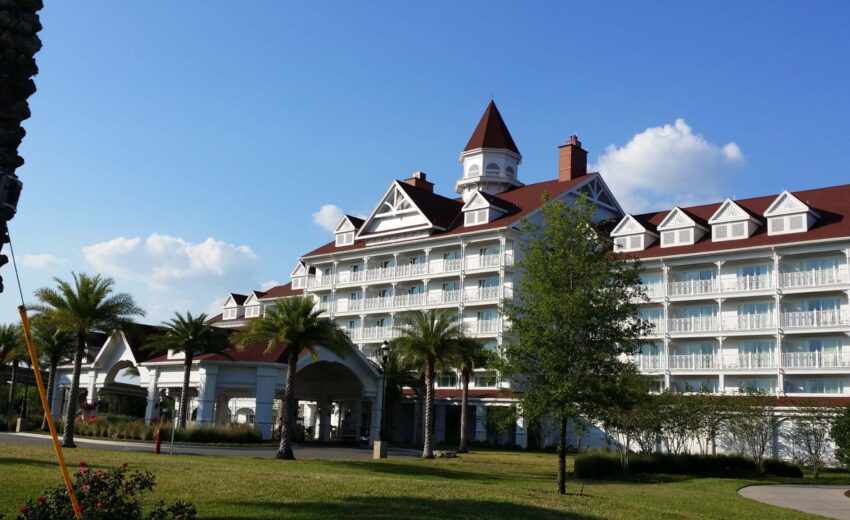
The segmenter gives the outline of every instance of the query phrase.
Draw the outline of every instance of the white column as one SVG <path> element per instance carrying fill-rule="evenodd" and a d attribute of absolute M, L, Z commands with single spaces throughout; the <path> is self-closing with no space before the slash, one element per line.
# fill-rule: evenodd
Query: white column
<path fill-rule="evenodd" d="M 372 446 L 379 436 L 382 422 L 383 407 L 383 385 L 379 385 L 375 396 L 371 400 L 371 424 L 369 441 L 369 445 Z"/>
<path fill-rule="evenodd" d="M 147 406 L 146 407 L 145 419 L 146 423 L 150 423 L 154 419 L 159 418 L 159 395 L 158 386 L 159 370 L 155 369 L 151 369 L 149 372 L 150 376 L 148 388 Z"/>
<path fill-rule="evenodd" d="M 96 370 L 90 370 L 88 373 L 87 401 L 91 404 L 95 404 L 97 397 L 97 390 L 96 386 L 97 372 Z"/>
<path fill-rule="evenodd" d="M 446 426 L 446 405 L 435 405 L 435 429 L 434 434 L 435 442 L 438 443 L 445 442 Z"/>
<path fill-rule="evenodd" d="M 527 431 L 526 430 L 524 417 L 522 415 L 518 415 L 516 423 L 516 427 L 515 444 L 524 449 L 528 447 Z"/>
<path fill-rule="evenodd" d="M 199 368 L 200 383 L 198 393 L 198 408 L 196 422 L 201 425 L 213 424 L 214 420 L 215 403 L 217 390 L 217 378 L 218 366 L 208 366 Z"/>
<path fill-rule="evenodd" d="M 486 407 L 482 404 L 476 406 L 475 436 L 475 441 L 480 442 L 486 441 Z"/>
<path fill-rule="evenodd" d="M 356 438 L 358 440 L 360 439 L 362 431 L 363 403 L 362 399 L 357 398 L 352 403 L 352 422 Z"/>
<path fill-rule="evenodd" d="M 62 411 L 61 409 L 63 392 L 66 390 L 59 385 L 58 375 L 54 384 L 53 392 L 52 396 L 49 396 L 50 399 L 51 413 L 54 417 L 61 415 Z"/>
<path fill-rule="evenodd" d="M 318 407 L 319 433 L 319 442 L 326 443 L 330 441 L 330 431 L 331 409 L 331 402 L 328 398 L 324 398 L 319 401 Z"/>
<path fill-rule="evenodd" d="M 318 432 L 316 427 L 318 423 L 318 415 L 319 415 L 317 403 L 310 403 L 305 406 L 305 427 L 310 429 L 311 434 L 309 437 L 310 440 L 314 440 L 318 437 Z"/>
<path fill-rule="evenodd" d="M 272 435 L 275 383 L 278 370 L 273 367 L 262 367 L 257 367 L 257 372 L 256 376 L 257 380 L 255 398 L 255 427 L 260 433 L 263 439 L 271 439 Z"/>

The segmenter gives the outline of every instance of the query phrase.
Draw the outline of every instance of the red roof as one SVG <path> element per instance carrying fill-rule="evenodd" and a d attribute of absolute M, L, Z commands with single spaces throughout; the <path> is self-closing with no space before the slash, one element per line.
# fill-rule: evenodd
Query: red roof
<path fill-rule="evenodd" d="M 285 349 L 283 346 L 278 346 L 266 353 L 267 343 L 263 342 L 259 342 L 243 350 L 239 350 L 235 348 L 228 349 L 228 353 L 232 358 L 218 354 L 203 354 L 194 356 L 194 359 L 200 361 L 227 361 L 248 362 L 285 363 L 284 353 Z M 171 361 L 177 361 L 182 362 L 182 359 L 169 359 L 166 353 L 147 360 L 147 363 Z"/>
<path fill-rule="evenodd" d="M 592 173 L 571 180 L 561 181 L 557 179 L 518 187 L 487 198 L 503 208 L 510 208 L 506 214 L 486 224 L 477 225 L 473 227 L 465 227 L 461 212 L 462 204 L 461 199 L 444 197 L 403 183 L 399 183 L 414 200 L 430 220 L 436 224 L 445 223 L 446 231 L 436 231 L 429 236 L 433 238 L 455 235 L 465 232 L 504 228 L 516 223 L 541 206 L 543 194 L 547 193 L 553 198 L 559 196 L 598 174 Z M 365 240 L 358 240 L 353 244 L 339 247 L 332 241 L 304 255 L 306 257 L 361 249 L 365 247 Z"/>
<path fill-rule="evenodd" d="M 481 148 L 506 149 L 519 154 L 519 152 L 506 125 L 499 112 L 494 102 L 491 100 L 480 120 L 464 150 L 465 151 Z"/>
<path fill-rule="evenodd" d="M 289 297 L 303 294 L 303 289 L 293 289 L 290 282 L 284 284 L 273 287 L 259 294 L 258 297 L 262 299 Z"/>
<path fill-rule="evenodd" d="M 721 241 L 712 241 L 711 233 L 707 233 L 693 245 L 661 248 L 658 240 L 643 251 L 624 253 L 642 259 L 744 248 L 814 241 L 828 239 L 850 237 L 850 184 L 832 187 L 793 192 L 795 196 L 820 215 L 809 231 L 768 236 L 765 219 L 762 215 L 779 195 L 773 195 L 740 200 L 735 200 L 736 204 L 755 217 L 761 224 L 751 237 L 744 239 Z M 682 209 L 699 223 L 706 226 L 709 219 L 721 206 L 723 202 L 683 208 Z M 637 215 L 633 216 L 650 231 L 654 232 L 671 210 Z"/>

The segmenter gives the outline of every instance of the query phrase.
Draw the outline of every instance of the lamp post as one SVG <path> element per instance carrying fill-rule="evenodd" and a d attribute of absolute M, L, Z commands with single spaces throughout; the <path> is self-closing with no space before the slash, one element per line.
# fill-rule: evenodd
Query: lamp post
<path fill-rule="evenodd" d="M 381 410 L 382 412 L 378 440 L 382 442 L 385 438 L 385 426 L 386 422 L 385 418 L 386 414 L 386 371 L 389 358 L 390 346 L 389 342 L 385 340 L 380 348 L 381 352 L 382 368 L 382 395 Z"/>

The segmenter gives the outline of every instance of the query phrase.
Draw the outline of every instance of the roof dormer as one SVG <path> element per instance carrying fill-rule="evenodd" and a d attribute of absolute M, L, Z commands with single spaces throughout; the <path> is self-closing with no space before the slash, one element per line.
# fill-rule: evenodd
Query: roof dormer
<path fill-rule="evenodd" d="M 342 246 L 352 245 L 354 242 L 356 231 L 363 225 L 363 220 L 346 214 L 335 229 L 335 244 L 337 247 Z"/>
<path fill-rule="evenodd" d="M 508 213 L 510 210 L 509 204 L 497 198 L 479 190 L 474 192 L 467 202 L 463 206 L 462 211 L 464 218 L 464 226 L 467 227 L 475 226 L 491 222 Z"/>
<path fill-rule="evenodd" d="M 299 261 L 291 272 L 290 277 L 293 290 L 294 289 L 302 289 L 306 286 L 307 269 L 303 262 Z"/>
<path fill-rule="evenodd" d="M 614 238 L 614 248 L 615 252 L 628 252 L 644 250 L 658 238 L 657 234 L 649 230 L 634 217 L 627 214 L 618 224 L 611 233 L 612 238 Z"/>
<path fill-rule="evenodd" d="M 708 221 L 712 229 L 712 241 L 723 241 L 749 238 L 756 230 L 760 224 L 757 218 L 756 218 L 732 200 L 727 198 L 721 205 Z"/>
<path fill-rule="evenodd" d="M 783 191 L 765 211 L 764 216 L 767 220 L 768 224 L 768 235 L 773 235 L 795 233 L 808 231 L 817 219 L 819 215 L 807 205 L 788 191 Z"/>
<path fill-rule="evenodd" d="M 700 224 L 691 216 L 679 207 L 674 207 L 657 227 L 661 237 L 661 248 L 692 245 L 709 231 L 705 226 Z"/>
<path fill-rule="evenodd" d="M 244 309 L 243 305 L 247 297 L 243 295 L 235 293 L 230 293 L 223 306 L 222 319 L 225 320 L 234 320 L 244 316 Z"/>
<path fill-rule="evenodd" d="M 261 312 L 261 304 L 260 300 L 261 294 L 256 291 L 252 291 L 252 293 L 247 297 L 243 303 L 244 313 L 244 318 L 255 318 L 260 316 Z"/>

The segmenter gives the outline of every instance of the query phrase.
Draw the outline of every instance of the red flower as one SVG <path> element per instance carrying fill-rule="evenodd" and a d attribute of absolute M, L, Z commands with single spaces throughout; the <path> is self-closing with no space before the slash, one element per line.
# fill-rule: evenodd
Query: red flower
<path fill-rule="evenodd" d="M 123 468 L 127 468 L 129 466 L 128 462 L 124 462 L 122 465 Z"/>
<path fill-rule="evenodd" d="M 42 496 L 37 499 L 38 503 L 45 503 L 46 501 L 45 497 Z"/>
<path fill-rule="evenodd" d="M 88 493 L 90 489 L 90 486 L 86 484 L 82 486 L 82 491 Z"/>
<path fill-rule="evenodd" d="M 87 463 L 86 462 L 81 460 L 79 463 L 79 467 L 87 467 Z"/>
<path fill-rule="evenodd" d="M 105 505 L 101 502 L 98 502 L 95 504 L 97 508 L 103 508 L 104 506 Z"/>
<path fill-rule="evenodd" d="M 27 506 L 23 506 L 21 507 L 20 508 L 20 513 L 25 514 L 29 511 L 29 507 Z"/>

